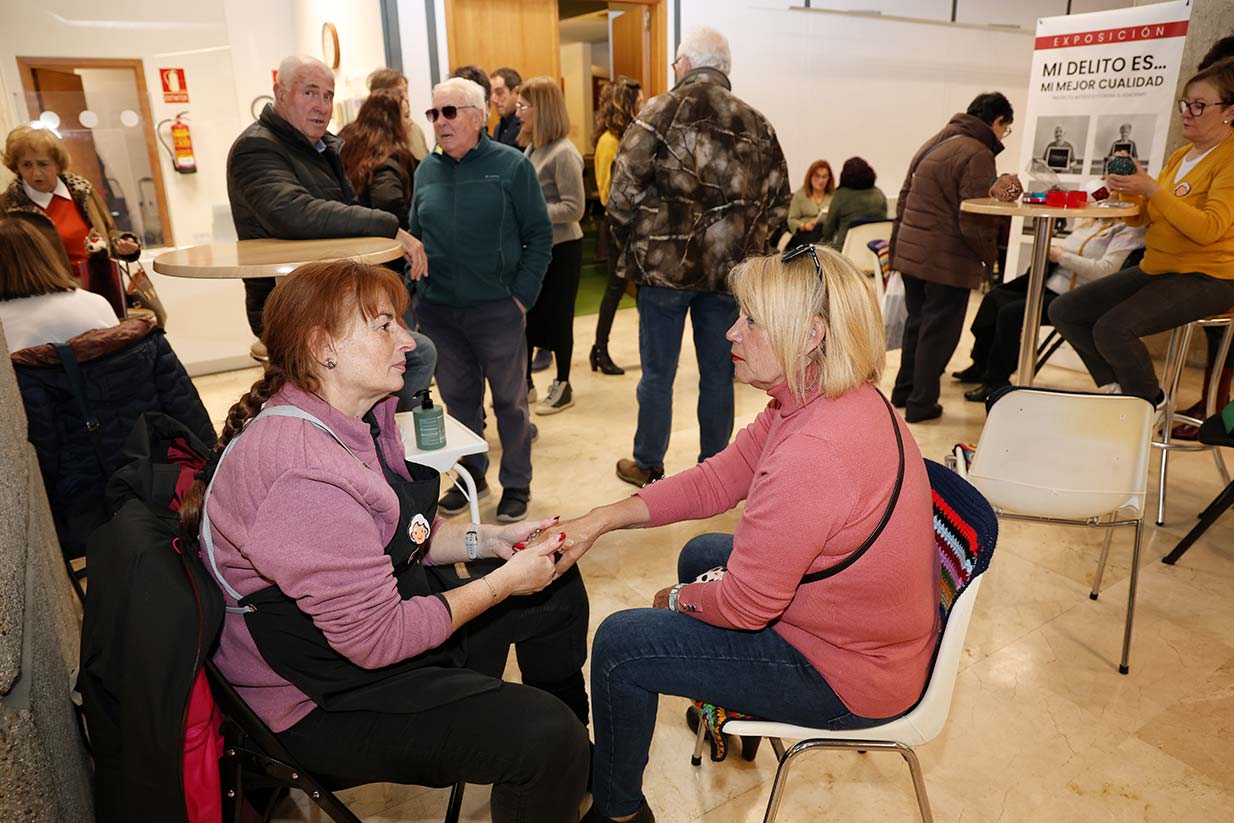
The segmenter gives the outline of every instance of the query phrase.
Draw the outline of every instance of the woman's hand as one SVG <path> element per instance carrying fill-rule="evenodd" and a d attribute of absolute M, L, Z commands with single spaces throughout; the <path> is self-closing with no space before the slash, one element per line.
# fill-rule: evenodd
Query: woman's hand
<path fill-rule="evenodd" d="M 489 577 L 497 577 L 509 595 L 526 595 L 541 591 L 557 577 L 553 555 L 560 550 L 565 539 L 565 533 L 559 531 L 541 539 L 518 552 L 500 568 L 491 573 Z"/>
<path fill-rule="evenodd" d="M 1109 174 L 1106 178 L 1107 187 L 1113 192 L 1151 198 L 1156 194 L 1160 187 L 1153 177 L 1146 172 L 1140 162 L 1135 160 L 1136 172 L 1130 175 L 1123 175 Z"/>
<path fill-rule="evenodd" d="M 565 545 L 557 564 L 557 574 L 562 574 L 578 561 L 591 547 L 597 539 L 609 530 L 605 525 L 602 509 L 597 508 L 578 518 L 562 523 L 561 528 L 566 536 Z"/>
<path fill-rule="evenodd" d="M 502 527 L 493 528 L 486 531 L 481 552 L 483 556 L 498 558 L 508 560 L 518 551 L 522 550 L 532 534 L 538 531 L 544 532 L 555 527 L 560 518 L 556 516 L 550 519 L 538 521 L 526 521 Z"/>
<path fill-rule="evenodd" d="M 115 242 L 115 250 L 117 254 L 126 256 L 139 252 L 141 247 L 138 242 L 130 238 L 122 237 Z"/>
<path fill-rule="evenodd" d="M 657 592 L 653 599 L 652 608 L 659 609 L 668 609 L 668 604 L 669 594 L 673 586 L 669 586 Z"/>
<path fill-rule="evenodd" d="M 816 226 L 817 220 L 812 220 L 801 224 L 800 228 L 804 231 L 813 231 Z"/>
<path fill-rule="evenodd" d="M 1049 247 L 1048 252 L 1048 257 L 1051 262 L 1057 264 L 1061 263 L 1064 252 L 1061 245 L 1052 243 Z"/>

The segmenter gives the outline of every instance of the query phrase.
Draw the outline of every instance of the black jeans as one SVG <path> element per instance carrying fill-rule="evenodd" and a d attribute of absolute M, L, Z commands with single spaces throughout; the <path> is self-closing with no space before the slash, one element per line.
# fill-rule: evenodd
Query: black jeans
<path fill-rule="evenodd" d="M 1049 315 L 1053 324 L 1080 355 L 1097 385 L 1118 383 L 1124 393 L 1155 399 L 1160 387 L 1152 359 L 1141 337 L 1177 328 L 1191 321 L 1222 313 L 1234 306 L 1234 280 L 1223 280 L 1200 273 L 1172 273 L 1149 275 L 1136 266 L 1087 284 L 1060 297 L 1050 306 Z"/>
<path fill-rule="evenodd" d="M 606 234 L 608 241 L 607 272 L 608 276 L 598 315 L 594 345 L 602 349 L 607 349 L 612 326 L 622 297 L 626 289 L 626 280 L 618 274 L 617 259 L 619 254 L 616 244 L 612 239 L 610 222 L 607 216 L 600 223 L 599 231 Z"/>
<path fill-rule="evenodd" d="M 1006 382 L 1018 366 L 1024 315 L 1026 311 L 1028 276 L 1022 276 L 991 290 L 985 295 L 970 327 L 974 337 L 972 360 L 982 369 L 984 382 L 996 384 Z M 1046 319 L 1048 307 L 1059 295 L 1045 288 L 1042 295 L 1041 320 Z"/>
<path fill-rule="evenodd" d="M 278 737 L 306 768 L 345 784 L 388 782 L 444 787 L 460 781 L 493 785 L 491 804 L 493 823 L 575 823 L 589 771 L 588 737 L 577 711 L 586 717 L 587 707 L 581 668 L 586 656 L 588 609 L 586 590 L 576 567 L 536 596 L 511 598 L 466 625 L 468 667 L 499 679 L 512 643 L 515 647 L 525 684 L 503 683 L 496 689 L 419 713 L 353 711 L 327 712 L 318 708 Z"/>
<path fill-rule="evenodd" d="M 907 313 L 904 332 L 901 365 L 893 391 L 893 402 L 906 404 L 910 411 L 928 412 L 937 404 L 941 390 L 940 379 L 961 337 L 970 289 L 933 283 L 908 275 L 903 275 Z"/>
<path fill-rule="evenodd" d="M 276 284 L 276 278 L 247 278 L 243 280 L 245 292 L 246 315 L 252 333 L 260 339 L 263 330 L 262 325 L 262 317 L 265 303 Z"/>

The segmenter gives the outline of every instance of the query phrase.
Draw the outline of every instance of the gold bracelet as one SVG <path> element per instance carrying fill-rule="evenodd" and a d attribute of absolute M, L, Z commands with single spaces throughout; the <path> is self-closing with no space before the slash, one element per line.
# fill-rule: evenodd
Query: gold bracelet
<path fill-rule="evenodd" d="M 498 599 L 498 595 L 497 592 L 490 581 L 489 581 L 487 576 L 480 578 L 485 582 L 489 589 L 493 600 L 495 603 Z"/>

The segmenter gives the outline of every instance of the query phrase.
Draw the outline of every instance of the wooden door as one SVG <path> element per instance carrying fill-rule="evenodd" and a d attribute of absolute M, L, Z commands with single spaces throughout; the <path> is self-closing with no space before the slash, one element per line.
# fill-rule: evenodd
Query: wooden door
<path fill-rule="evenodd" d="M 60 119 L 58 130 L 71 158 L 72 171 L 89 180 L 102 196 L 106 197 L 109 187 L 101 171 L 97 152 L 91 131 L 80 124 L 79 115 L 88 108 L 81 78 L 71 71 L 36 67 L 31 70 L 34 94 L 28 97 L 31 120 L 37 120 L 43 112 L 54 112 Z"/>
<path fill-rule="evenodd" d="M 490 72 L 500 67 L 513 67 L 524 79 L 544 75 L 560 81 L 560 43 L 557 0 L 446 0 L 445 13 L 450 70 L 462 65 L 475 64 Z"/>
<path fill-rule="evenodd" d="M 624 76 L 636 81 L 645 89 L 650 90 L 651 70 L 650 11 L 648 7 L 626 4 L 610 4 L 611 11 L 621 11 L 620 15 L 612 18 L 610 45 L 614 78 Z"/>

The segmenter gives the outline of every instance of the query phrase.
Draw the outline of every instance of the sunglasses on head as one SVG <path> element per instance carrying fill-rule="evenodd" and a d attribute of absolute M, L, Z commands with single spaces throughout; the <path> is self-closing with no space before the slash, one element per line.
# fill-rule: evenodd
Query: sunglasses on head
<path fill-rule="evenodd" d="M 477 106 L 471 105 L 457 106 L 447 105 L 440 108 L 430 108 L 424 113 L 430 122 L 436 122 L 439 115 L 447 120 L 454 120 L 458 115 L 461 109 L 472 108 L 478 108 Z"/>
<path fill-rule="evenodd" d="M 818 276 L 822 281 L 823 275 L 820 261 L 817 255 L 813 244 L 803 244 L 784 253 L 781 259 L 783 263 L 788 263 L 808 253 L 814 264 Z"/>

